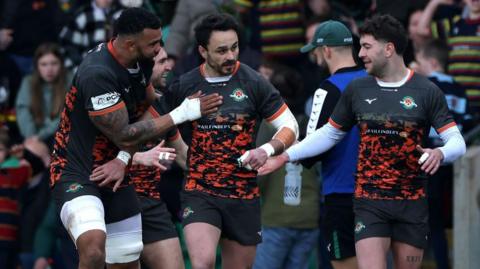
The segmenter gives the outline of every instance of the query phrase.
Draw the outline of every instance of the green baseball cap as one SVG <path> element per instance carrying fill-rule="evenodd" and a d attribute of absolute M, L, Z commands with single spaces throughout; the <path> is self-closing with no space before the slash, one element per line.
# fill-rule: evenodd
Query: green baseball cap
<path fill-rule="evenodd" d="M 352 35 L 349 29 L 341 22 L 332 20 L 327 21 L 322 23 L 316 28 L 314 36 L 311 42 L 300 49 L 301 52 L 304 53 L 308 52 L 314 49 L 319 46 L 339 46 L 352 45 L 353 41 Z"/>

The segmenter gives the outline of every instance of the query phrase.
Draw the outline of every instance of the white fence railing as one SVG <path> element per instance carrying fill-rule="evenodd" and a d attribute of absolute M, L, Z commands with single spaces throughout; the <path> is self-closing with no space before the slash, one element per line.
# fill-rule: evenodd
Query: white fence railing
<path fill-rule="evenodd" d="M 466 154 L 460 160 L 455 163 L 455 172 L 453 185 L 454 187 L 453 216 L 454 220 L 453 229 L 453 268 L 458 269 L 476 269 L 480 268 L 480 146 L 473 146 L 468 149 Z"/>

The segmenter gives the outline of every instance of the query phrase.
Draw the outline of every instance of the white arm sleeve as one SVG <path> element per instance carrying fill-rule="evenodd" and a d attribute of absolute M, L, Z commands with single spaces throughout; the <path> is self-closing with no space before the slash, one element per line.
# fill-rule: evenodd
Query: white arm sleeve
<path fill-rule="evenodd" d="M 457 126 L 454 126 L 449 128 L 440 134 L 440 136 L 445 146 L 439 147 L 439 148 L 443 154 L 444 158 L 442 163 L 450 163 L 454 161 L 463 155 L 466 151 L 466 145 L 464 140 Z"/>
<path fill-rule="evenodd" d="M 292 146 L 286 152 L 289 156 L 290 161 L 297 161 L 301 159 L 309 158 L 325 152 L 331 148 L 339 142 L 347 133 L 334 127 L 329 123 L 327 123 L 321 127 L 311 134 L 299 143 Z"/>

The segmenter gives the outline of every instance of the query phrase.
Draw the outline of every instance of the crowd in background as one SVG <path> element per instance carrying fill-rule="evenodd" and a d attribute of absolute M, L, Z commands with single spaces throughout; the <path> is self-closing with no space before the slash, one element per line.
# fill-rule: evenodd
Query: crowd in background
<path fill-rule="evenodd" d="M 66 93 L 76 68 L 91 48 L 115 36 L 114 21 L 126 7 L 141 6 L 155 13 L 162 21 L 163 42 L 171 69 L 167 82 L 200 65 L 201 60 L 193 34 L 194 25 L 205 15 L 216 12 L 231 13 L 241 23 L 240 46 L 240 61 L 257 70 L 277 88 L 300 124 L 303 138 L 311 108 L 311 97 L 322 80 L 329 76 L 328 71 L 318 66 L 311 55 L 300 53 L 299 49 L 313 37 L 315 29 L 323 20 L 334 19 L 343 22 L 354 35 L 355 58 L 358 64 L 358 28 L 365 19 L 375 14 L 390 14 L 403 23 L 409 34 L 409 47 L 404 55 L 405 63 L 417 72 L 428 76 L 432 73 L 421 68 L 427 64 L 439 65 L 435 78 L 439 82 L 455 80 L 454 87 L 445 86 L 444 92 L 457 122 L 465 134 L 480 121 L 480 1 L 425 0 L 188 0 L 0 0 L 0 170 L 0 267 L 7 257 L 16 256 L 23 269 L 64 268 L 76 268 L 77 260 L 74 247 L 60 223 L 50 196 L 48 168 L 54 133 L 57 129 Z M 297 207 L 285 206 L 281 198 L 281 186 L 272 187 L 272 180 L 259 179 L 265 201 L 262 210 L 263 225 L 309 230 L 310 244 L 303 238 L 307 259 L 318 249 L 317 268 L 330 268 L 319 226 L 322 213 L 321 179 L 315 167 L 303 172 L 302 205 Z M 430 180 L 431 244 L 438 268 L 449 268 L 450 264 L 445 229 L 452 226 L 452 171 L 447 169 Z M 174 217 L 179 217 L 178 193 L 182 180 L 182 171 L 177 167 L 167 173 L 158 186 Z M 469 104 L 459 109 L 458 100 Z"/>

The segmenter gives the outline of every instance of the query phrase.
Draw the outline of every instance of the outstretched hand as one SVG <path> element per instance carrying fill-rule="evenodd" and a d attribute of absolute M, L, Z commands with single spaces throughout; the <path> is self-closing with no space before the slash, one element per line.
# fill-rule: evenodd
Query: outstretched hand
<path fill-rule="evenodd" d="M 258 175 L 261 176 L 269 174 L 277 170 L 290 160 L 288 156 L 285 152 L 277 156 L 269 157 L 264 165 L 259 168 L 258 171 Z"/>
<path fill-rule="evenodd" d="M 168 164 L 175 160 L 176 156 L 174 148 L 164 147 L 165 142 L 163 139 L 158 145 L 148 151 L 135 153 L 133 157 L 132 164 L 136 165 L 153 166 L 158 168 L 162 171 L 168 170 L 164 164 Z"/>
<path fill-rule="evenodd" d="M 433 175 L 439 168 L 444 158 L 443 153 L 437 148 L 433 149 L 427 148 L 423 148 L 419 145 L 417 145 L 416 148 L 422 155 L 419 160 L 419 164 L 421 165 L 421 169 L 428 174 Z"/>

